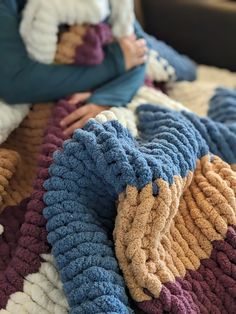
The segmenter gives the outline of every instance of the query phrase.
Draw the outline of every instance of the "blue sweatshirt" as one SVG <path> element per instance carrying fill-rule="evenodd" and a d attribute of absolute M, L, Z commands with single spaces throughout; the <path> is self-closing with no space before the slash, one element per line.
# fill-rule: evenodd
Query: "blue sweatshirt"
<path fill-rule="evenodd" d="M 111 106 L 125 106 L 131 99 L 141 85 L 143 84 L 145 75 L 145 66 L 140 66 L 128 72 L 125 71 L 124 59 L 122 51 L 118 43 L 111 44 L 105 48 L 105 52 L 106 56 L 102 64 L 95 66 L 57 65 L 47 65 L 39 63 L 29 58 L 22 40 L 19 33 L 20 11 L 25 4 L 25 0 L 0 0 L 0 98 L 11 104 L 27 103 L 48 102 L 64 98 L 74 93 L 95 90 L 92 96 L 88 101 L 97 104 Z"/>

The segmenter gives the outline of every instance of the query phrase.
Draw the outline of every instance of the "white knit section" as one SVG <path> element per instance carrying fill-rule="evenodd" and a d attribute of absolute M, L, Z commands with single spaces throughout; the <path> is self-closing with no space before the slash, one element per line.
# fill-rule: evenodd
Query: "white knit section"
<path fill-rule="evenodd" d="M 168 86 L 167 91 L 169 96 L 179 102 L 180 102 L 189 109 L 200 116 L 206 116 L 208 112 L 210 99 L 212 98 L 215 93 L 215 90 L 218 86 L 218 84 L 198 81 L 192 82 L 182 82 L 174 83 Z"/>
<path fill-rule="evenodd" d="M 97 115 L 96 120 L 101 123 L 104 123 L 108 121 L 114 120 L 118 120 L 123 126 L 129 130 L 134 137 L 138 136 L 136 109 L 140 106 L 144 104 L 149 104 L 162 106 L 171 109 L 179 111 L 184 110 L 189 110 L 181 104 L 173 100 L 166 95 L 159 91 L 149 87 L 144 86 L 139 89 L 138 93 L 128 105 L 127 108 L 120 108 L 114 107 Z"/>
<path fill-rule="evenodd" d="M 28 1 L 24 10 L 22 21 L 20 27 L 20 33 L 25 43 L 28 52 L 30 56 L 40 62 L 47 63 L 52 63 L 56 52 L 58 37 L 58 28 L 60 24 L 79 25 L 86 23 L 91 24 L 97 24 L 105 20 L 110 14 L 110 5 L 109 0 L 28 0 Z M 115 35 L 119 37 L 130 33 L 133 26 L 133 22 L 134 18 L 131 11 L 132 9 L 134 11 L 131 0 L 119 0 L 119 6 L 116 0 L 112 0 L 112 7 L 114 7 L 113 19 Z M 126 10 L 127 3 L 128 5 Z"/>
<path fill-rule="evenodd" d="M 25 118 L 29 111 L 30 106 L 28 105 L 9 105 L 4 102 L 0 100 L 0 144 L 2 144 L 7 138 L 13 130 L 17 128 L 24 118 Z"/>
<path fill-rule="evenodd" d="M 172 99 L 160 91 L 150 87 L 145 86 L 141 88 L 140 88 L 137 94 L 133 99 L 128 105 L 128 108 L 132 110 L 133 111 L 135 111 L 138 106 L 145 104 L 149 104 L 162 106 L 171 109 L 179 111 L 184 110 L 190 111 L 180 103 Z"/>
<path fill-rule="evenodd" d="M 4 227 L 0 224 L 0 235 L 2 235 L 4 231 Z"/>
<path fill-rule="evenodd" d="M 163 82 L 174 81 L 176 77 L 175 70 L 168 62 L 167 60 L 160 57 L 157 51 L 151 50 L 149 52 L 147 64 L 146 73 L 149 78 L 154 81 L 159 82 Z"/>
<path fill-rule="evenodd" d="M 97 116 L 96 119 L 98 122 L 103 123 L 113 120 L 118 120 L 123 126 L 124 127 L 128 129 L 135 138 L 138 134 L 138 132 L 136 124 L 136 120 L 134 112 L 126 108 L 120 108 L 114 107 L 109 110 L 105 111 L 104 111 Z"/>
<path fill-rule="evenodd" d="M 23 292 L 17 292 L 12 295 L 8 301 L 7 305 L 5 310 L 0 310 L 0 314 L 65 314 L 69 313 L 69 307 L 65 296 L 62 288 L 62 284 L 57 270 L 52 255 L 47 254 L 41 256 L 44 261 L 41 266 L 38 273 L 32 274 L 27 276 L 24 281 Z"/>
<path fill-rule="evenodd" d="M 222 69 L 203 65 L 199 65 L 201 66 L 198 66 L 198 80 L 201 81 L 214 83 L 218 85 L 219 86 L 231 88 L 236 88 L 236 73 L 230 71 L 226 69 Z"/>
<path fill-rule="evenodd" d="M 134 8 L 134 0 L 110 0 L 111 6 L 111 15 L 110 19 L 112 27 L 113 34 L 116 38 L 120 38 L 126 36 L 128 36 L 134 33 L 134 23 L 135 19 Z"/>

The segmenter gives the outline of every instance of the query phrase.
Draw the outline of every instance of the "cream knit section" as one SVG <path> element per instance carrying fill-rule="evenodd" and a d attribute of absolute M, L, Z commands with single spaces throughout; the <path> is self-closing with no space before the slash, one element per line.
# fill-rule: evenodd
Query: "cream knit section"
<path fill-rule="evenodd" d="M 110 0 L 111 6 L 111 14 L 110 19 L 112 27 L 112 29 L 114 37 L 119 38 L 133 34 L 134 30 L 134 23 L 135 19 L 134 8 L 134 0 Z"/>
<path fill-rule="evenodd" d="M 176 77 L 175 70 L 168 62 L 167 60 L 160 57 L 157 51 L 151 49 L 149 52 L 147 64 L 146 73 L 149 79 L 153 80 L 151 81 L 164 82 L 175 81 Z"/>
<path fill-rule="evenodd" d="M 23 291 L 14 293 L 9 299 L 5 310 L 0 310 L 0 314 L 34 314 L 38 313 L 43 314 L 65 314 L 69 313 L 69 307 L 65 296 L 62 288 L 62 284 L 57 270 L 52 255 L 42 255 L 44 262 L 42 263 L 38 273 L 32 274 L 27 276 L 24 281 Z"/>
<path fill-rule="evenodd" d="M 218 85 L 215 83 L 199 81 L 195 81 L 193 82 L 179 82 L 168 85 L 167 91 L 169 96 L 175 100 L 181 103 L 189 109 L 200 116 L 206 116 L 208 112 L 209 106 L 210 101 L 213 96 Z"/>
<path fill-rule="evenodd" d="M 215 83 L 219 86 L 227 87 L 228 88 L 236 88 L 236 73 L 230 71 L 226 69 L 222 69 L 214 67 L 202 65 L 201 65 L 199 66 L 198 67 L 198 80 L 201 81 Z"/>
<path fill-rule="evenodd" d="M 184 110 L 190 111 L 179 102 L 172 99 L 162 92 L 153 88 L 145 86 L 141 87 L 143 88 L 140 88 L 137 94 L 130 103 L 129 105 L 128 103 L 128 108 L 134 111 L 135 111 L 138 106 L 145 104 L 149 104 L 163 106 L 163 107 L 179 111 Z"/>
<path fill-rule="evenodd" d="M 29 112 L 29 105 L 9 105 L 4 102 L 0 100 L 0 144 L 2 144 L 8 137 L 13 130 L 16 129 Z"/>
<path fill-rule="evenodd" d="M 29 54 L 32 58 L 40 62 L 47 63 L 52 63 L 54 59 L 56 51 L 58 38 L 58 30 L 60 24 L 74 25 L 91 24 L 97 24 L 103 21 L 111 15 L 112 28 L 116 37 L 122 37 L 132 33 L 133 29 L 134 15 L 134 9 L 133 0 L 111 0 L 111 8 L 112 12 L 110 12 L 110 4 L 109 0 L 49 0 L 28 0 L 27 4 L 23 13 L 23 17 L 20 27 L 20 32 Z"/>
<path fill-rule="evenodd" d="M 113 120 L 117 120 L 121 123 L 123 127 L 127 128 L 134 137 L 137 137 L 138 133 L 136 117 L 136 109 L 143 104 L 147 104 L 158 105 L 168 108 L 179 111 L 184 110 L 189 110 L 178 102 L 173 100 L 166 95 L 160 91 L 150 87 L 144 86 L 139 89 L 137 95 L 133 99 L 128 105 L 127 108 L 122 108 L 114 107 L 109 110 L 104 111 L 98 115 L 97 114 L 96 120 L 101 123 L 104 123 Z"/>

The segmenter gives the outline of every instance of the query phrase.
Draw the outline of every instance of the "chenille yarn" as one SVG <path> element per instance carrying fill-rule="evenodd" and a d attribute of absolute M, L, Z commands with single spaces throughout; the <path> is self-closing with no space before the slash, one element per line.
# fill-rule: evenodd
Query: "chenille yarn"
<path fill-rule="evenodd" d="M 45 228 L 45 221 L 42 215 L 44 205 L 42 200 L 44 192 L 42 184 L 48 176 L 48 168 L 52 161 L 52 153 L 61 146 L 65 138 L 59 125 L 60 119 L 73 110 L 73 108 L 68 106 L 65 102 L 55 108 L 52 114 L 47 128 L 46 135 L 43 139 L 43 143 L 38 161 L 37 175 L 34 183 L 32 192 L 29 199 L 14 207 L 7 207 L 1 217 L 1 223 L 6 226 L 1 243 L 4 249 L 8 252 L 9 256 L 6 260 L 6 264 L 0 273 L 0 305 L 12 314 L 16 308 L 24 311 L 26 299 L 30 300 L 31 293 L 30 282 L 36 291 L 42 289 L 45 293 L 45 300 L 39 300 L 36 293 L 34 301 L 29 302 L 29 310 L 34 310 L 42 308 L 41 310 L 47 312 L 47 307 L 50 313 L 55 313 L 62 307 L 62 312 L 67 313 L 68 306 L 66 301 L 58 278 L 53 279 L 53 274 L 51 271 L 55 272 L 51 256 L 44 255 L 43 260 L 40 255 L 49 253 L 49 246 L 46 239 L 47 235 Z M 22 224 L 18 220 L 19 228 L 15 235 L 14 241 L 10 242 L 6 240 L 11 236 L 11 229 L 14 225 L 14 216 L 23 212 Z M 49 276 L 45 283 L 43 278 L 45 271 Z M 41 259 L 46 263 L 41 265 Z M 52 110 L 49 105 L 48 110 Z"/>
<path fill-rule="evenodd" d="M 235 125 L 236 125 L 235 121 L 236 113 L 235 107 L 236 109 L 236 89 L 227 89 L 220 87 L 222 88 L 217 88 L 214 95 L 211 99 L 209 104 L 209 108 L 208 115 L 211 118 L 215 121 L 223 123 L 231 127 L 232 130 L 235 130 Z"/>
<path fill-rule="evenodd" d="M 42 185 L 48 174 L 47 170 L 52 161 L 52 153 L 64 144 L 62 134 L 58 124 L 61 118 L 73 109 L 61 101 L 52 114 L 39 162 L 40 167 L 34 186 L 35 192 L 19 206 L 6 208 L 0 219 L 4 229 L 0 244 L 4 262 L 1 266 L 1 293 L 8 291 L 8 295 L 0 294 L 1 306 L 7 310 L 1 312 L 11 314 L 24 309 L 53 313 L 81 312 L 88 313 L 99 311 L 123 313 L 130 312 L 122 278 L 118 273 L 118 264 L 115 258 L 110 235 L 116 213 L 116 201 L 119 195 L 118 212 L 114 234 L 118 261 L 134 299 L 146 313 L 165 312 L 184 312 L 206 313 L 210 311 L 234 313 L 233 288 L 235 283 L 232 271 L 234 264 L 235 231 L 227 225 L 235 225 L 235 174 L 228 164 L 208 153 L 213 147 L 229 163 L 234 152 L 235 134 L 229 132 L 235 123 L 224 123 L 219 112 L 216 124 L 212 119 L 198 117 L 179 106 L 179 113 L 162 107 L 149 105 L 136 106 L 138 116 L 133 110 L 132 117 L 138 122 L 139 138 L 138 143 L 118 121 L 90 121 L 84 130 L 76 131 L 73 140 L 65 142 L 63 150 L 54 154 L 54 163 L 50 169 L 50 178 L 44 186 L 50 191 L 45 195 Z M 164 271 L 154 273 L 159 280 L 159 285 L 147 279 L 148 288 L 143 289 L 141 257 L 136 264 L 132 254 L 138 254 L 140 246 L 136 244 L 138 233 L 132 232 L 125 236 L 129 230 L 138 230 L 139 222 L 146 226 L 142 249 L 153 240 L 144 219 L 151 212 L 150 227 L 158 214 L 168 215 L 168 220 L 156 219 L 160 223 L 165 223 L 161 233 L 169 236 L 157 252 L 161 256 L 167 256 L 160 268 Z M 53 281 L 51 274 L 56 274 L 52 258 L 48 255 L 49 247 L 46 240 L 45 221 L 42 217 L 43 195 L 48 205 L 45 214 L 48 220 L 49 240 L 52 246 L 69 304 L 65 300 L 60 281 Z M 150 249 L 144 252 L 153 258 L 147 263 L 148 277 L 158 266 Z M 234 98 L 234 91 L 219 90 L 218 101 Z M 215 130 L 220 130 L 223 138 L 232 151 L 225 154 L 226 147 L 217 142 L 223 142 Z M 157 92 L 159 99 L 175 104 Z M 228 113 L 232 115 L 233 105 L 230 100 Z M 138 281 L 131 285 L 133 271 Z M 9 242 L 14 227 L 16 237 Z M 213 97 L 211 106 L 218 106 Z M 44 299 L 37 297 L 44 290 Z M 217 290 L 211 286 L 213 277 Z M 126 259 L 132 267 L 126 268 Z M 35 264 L 29 263 L 34 256 Z M 201 285 L 207 291 L 204 295 Z M 128 246 L 129 250 L 121 251 Z M 27 252 L 27 260 L 23 257 Z M 197 200 L 194 195 L 200 195 Z M 13 222 L 8 227 L 7 222 Z"/>
<path fill-rule="evenodd" d="M 172 84 L 168 84 L 167 91 L 168 96 L 173 99 L 183 104 L 187 108 L 200 116 L 206 116 L 208 112 L 210 100 L 213 97 L 218 86 L 216 83 L 197 81 L 199 80 L 192 82 L 182 81 L 184 82 L 177 82 Z"/>
<path fill-rule="evenodd" d="M 36 174 L 37 158 L 40 151 L 46 126 L 51 113 L 51 108 L 49 104 L 42 105 L 35 105 L 30 111 L 28 116 L 22 123 L 18 129 L 13 132 L 6 142 L 0 146 L 1 164 L 1 179 L 3 190 L 0 188 L 0 199 L 3 199 L 0 203 L 0 211 L 6 206 L 19 204 L 24 199 L 30 196 L 32 189 L 32 184 Z"/>
<path fill-rule="evenodd" d="M 62 0 L 54 0 L 50 1 L 42 0 L 29 0 L 27 3 L 23 12 L 23 16 L 20 28 L 20 32 L 26 46 L 28 53 L 35 59 L 44 63 L 52 63 L 55 57 L 57 46 L 57 35 L 59 25 L 66 24 L 70 26 L 77 25 L 90 24 L 95 25 L 100 23 L 110 17 L 110 21 L 113 33 L 116 38 L 131 35 L 134 30 L 134 7 L 133 0 L 120 0 L 118 5 L 117 0 L 92 0 L 86 1 L 70 0 L 66 3 Z"/>
<path fill-rule="evenodd" d="M 54 0 L 49 2 L 45 0 L 28 1 L 24 10 L 20 30 L 21 35 L 29 55 L 37 61 L 45 63 L 51 63 L 55 60 L 60 63 L 70 64 L 73 63 L 94 65 L 102 62 L 104 56 L 103 45 L 110 43 L 112 36 L 115 40 L 134 33 L 134 25 L 135 21 L 133 0 L 120 0 L 119 3 L 115 0 L 101 0 L 98 5 L 97 0 L 91 0 L 84 2 L 74 0 L 70 0 L 68 5 L 61 0 Z M 137 22 L 135 27 L 140 36 L 144 36 L 148 43 L 149 49 L 147 64 L 147 75 L 152 81 L 161 82 L 181 81 L 183 80 L 192 81 L 196 79 L 196 65 L 186 56 L 181 55 L 176 51 L 165 43 L 145 34 Z M 58 38 L 58 34 L 62 25 L 69 25 L 69 30 L 62 35 L 61 42 L 57 48 Z M 109 14 L 110 18 L 108 25 L 102 23 Z M 124 11 L 122 7 L 126 8 Z"/>
<path fill-rule="evenodd" d="M 5 207 L 0 219 L 4 231 L 0 240 L 1 263 L 0 268 L 0 313 L 34 312 L 45 313 L 131 313 L 125 289 L 124 279 L 135 301 L 146 313 L 235 313 L 235 222 L 235 174 L 230 167 L 235 165 L 235 146 L 234 119 L 229 119 L 234 109 L 234 91 L 218 90 L 218 94 L 211 100 L 209 118 L 199 118 L 162 93 L 149 88 L 143 88 L 129 106 L 121 111 L 114 109 L 89 122 L 85 129 L 77 131 L 72 140 L 66 141 L 59 126 L 59 120 L 72 110 L 65 101 L 60 102 L 52 114 L 43 141 L 33 193 L 19 205 Z M 220 110 L 220 103 L 225 103 L 228 109 L 224 112 Z M 43 208 L 47 219 L 48 237 L 45 229 L 46 221 L 42 215 Z M 19 143 L 19 152 L 15 160 L 24 155 Z M 112 234 L 115 220 L 116 222 L 113 243 Z M 164 108 L 165 104 L 178 112 Z M 50 252 L 56 257 L 56 266 L 52 257 Z M 31 154 L 32 164 L 36 155 Z M 214 106 L 218 109 L 214 118 Z M 46 210 L 43 197 L 48 204 Z M 124 273 L 122 279 L 120 267 Z M 129 129 L 136 138 L 131 136 Z"/>
<path fill-rule="evenodd" d="M 160 92 L 144 87 L 138 96 L 142 100 L 130 105 L 132 126 L 138 124 L 139 142 L 133 139 L 125 127 L 130 127 L 129 120 L 123 122 L 123 126 L 111 117 L 106 120 L 90 121 L 84 131 L 76 131 L 73 141 L 67 141 L 62 152 L 57 152 L 54 158 L 54 164 L 50 169 L 51 178 L 44 186 L 51 191 L 46 197 L 49 207 L 44 211 L 48 220 L 49 240 L 52 245 L 69 304 L 67 302 L 59 279 L 53 280 L 52 274 L 57 274 L 46 239 L 45 221 L 42 217 L 44 190 L 41 185 L 48 176 L 47 170 L 52 161 L 52 153 L 63 145 L 63 138 L 58 122 L 72 109 L 63 101 L 55 108 L 50 121 L 39 161 L 40 166 L 34 186 L 35 192 L 19 205 L 7 207 L 0 217 L 0 223 L 4 228 L 0 244 L 0 250 L 3 254 L 0 274 L 1 290 L 0 300 L 3 314 L 18 311 L 43 311 L 51 313 L 63 313 L 80 311 L 84 313 L 99 310 L 129 313 L 122 278 L 117 274 L 118 268 L 109 236 L 116 213 L 116 200 L 119 195 L 118 214 L 114 233 L 117 257 L 134 300 L 147 313 L 170 311 L 203 313 L 211 311 L 234 314 L 235 308 L 233 298 L 234 276 L 230 269 L 234 269 L 235 233 L 234 229 L 235 221 L 235 175 L 230 166 L 214 155 L 209 154 L 209 150 L 231 164 L 236 164 L 234 121 L 230 119 L 235 111 L 235 91 L 219 89 L 211 101 L 209 114 L 216 122 L 209 118 L 199 118 Z M 152 240 L 149 229 L 156 217 L 158 224 L 164 223 L 160 236 L 165 234 L 165 242 L 160 240 L 157 253 L 153 254 L 150 244 Z M 156 101 L 176 109 L 179 113 L 156 105 L 139 105 L 148 97 L 154 101 L 156 95 Z M 140 224 L 145 226 L 141 229 L 145 234 L 140 252 L 137 237 Z M 166 256 L 159 268 L 155 254 Z M 143 265 L 148 268 L 147 279 L 143 275 Z M 143 256 L 151 256 L 147 263 L 142 263 Z M 212 288 L 212 279 L 218 289 Z M 159 215 L 169 216 L 161 220 Z M 148 216 L 150 223 L 144 224 Z M 38 297 L 43 292 L 44 299 Z M 152 273 L 154 279 L 148 280 Z M 76 261 L 68 264 L 69 259 Z M 89 242 L 85 242 L 90 233 Z M 36 263 L 30 263 L 32 257 Z M 114 109 L 110 114 L 117 114 Z M 71 244 L 75 249 L 69 250 Z M 15 230 L 14 238 L 11 230 Z M 45 113 L 46 121 L 49 115 Z M 83 242 L 78 246 L 74 244 Z"/>
<path fill-rule="evenodd" d="M 56 314 L 58 309 L 64 313 L 68 312 L 68 306 L 61 289 L 62 288 L 58 279 L 53 280 L 54 267 L 50 255 L 48 258 L 49 248 L 46 239 L 45 221 L 42 216 L 42 210 L 44 206 L 42 199 L 44 192 L 42 184 L 48 176 L 48 168 L 52 161 L 52 155 L 62 144 L 65 139 L 59 126 L 61 119 L 74 109 L 65 102 L 61 102 L 54 110 L 46 132 L 42 149 L 38 162 L 39 166 L 34 184 L 34 190 L 28 201 L 24 202 L 18 207 L 7 207 L 1 217 L 0 222 L 6 228 L 0 243 L 0 248 L 4 255 L 5 261 L 4 267 L 0 273 L 0 295 L 1 307 L 6 307 L 6 313 L 13 313 L 17 309 L 23 311 L 25 308 L 25 302 L 31 298 L 31 285 L 35 289 L 36 297 L 34 297 L 34 302 L 30 301 L 28 305 L 28 310 L 35 310 L 48 311 Z M 118 274 L 118 267 L 114 257 L 110 271 L 100 270 L 99 274 L 104 272 L 104 278 L 106 282 L 114 282 L 114 289 L 111 293 L 111 297 L 107 296 L 104 301 L 108 302 L 107 305 L 116 308 L 120 313 L 124 313 L 123 308 L 128 314 L 127 300 L 122 279 Z M 19 215 L 22 211 L 22 224 L 18 233 L 16 232 L 14 241 L 8 242 L 14 223 L 14 218 L 16 211 Z M 48 271 L 48 277 L 44 285 L 40 284 L 43 274 Z M 44 292 L 45 296 L 44 302 L 37 296 L 41 288 Z M 88 277 L 94 278 L 93 266 L 88 271 Z M 109 250 L 110 240 L 104 238 L 104 245 L 107 245 L 107 250 Z M 86 303 L 81 305 L 81 310 L 86 307 Z M 20 217 L 16 224 L 21 225 Z M 41 264 L 41 257 L 42 253 L 44 262 Z M 117 298 L 116 306 L 112 305 Z M 10 220 L 13 225 L 8 226 Z M 11 276 L 10 283 L 7 279 Z M 127 303 L 122 306 L 122 301 Z M 99 305 L 99 298 L 96 299 Z M 49 296 L 54 295 L 54 299 Z M 51 299 L 46 301 L 48 297 Z M 114 271 L 113 275 L 112 266 Z"/>
<path fill-rule="evenodd" d="M 147 86 L 144 86 L 140 88 L 135 96 L 132 100 L 127 106 L 127 108 L 120 108 L 114 107 L 109 110 L 104 111 L 97 116 L 96 119 L 98 122 L 103 123 L 114 120 L 118 120 L 120 124 L 124 127 L 128 129 L 134 137 L 138 137 L 138 131 L 136 115 L 136 110 L 138 107 L 147 103 L 152 103 L 152 105 L 156 105 L 161 106 L 179 111 L 184 110 L 188 111 L 187 107 L 185 107 L 180 103 L 172 99 L 162 92 L 151 87 Z"/>
<path fill-rule="evenodd" d="M 198 80 L 205 82 L 209 82 L 217 84 L 219 86 L 223 86 L 227 88 L 236 88 L 236 73 L 230 71 L 226 69 L 222 69 L 210 66 L 203 65 L 199 65 L 197 71 L 197 76 Z"/>
<path fill-rule="evenodd" d="M 202 296 L 202 292 L 189 287 L 193 282 L 189 276 L 201 276 L 204 259 L 210 265 L 215 262 L 211 254 L 222 254 L 217 251 L 217 246 L 227 246 L 224 241 L 235 232 L 228 226 L 236 224 L 236 176 L 227 163 L 209 153 L 209 148 L 214 147 L 217 133 L 211 132 L 214 123 L 208 119 L 201 119 L 187 111 L 177 113 L 157 106 L 145 105 L 138 109 L 140 139 L 137 143 L 117 121 L 109 121 L 101 124 L 91 120 L 83 130 L 76 131 L 72 140 L 65 143 L 63 151 L 54 154 L 54 164 L 50 169 L 51 178 L 46 182 L 45 187 L 48 191 L 44 199 L 48 206 L 44 212 L 48 221 L 49 241 L 53 247 L 53 252 L 60 270 L 66 293 L 74 312 L 85 297 L 81 284 L 83 269 L 94 262 L 109 268 L 108 251 L 98 243 L 94 245 L 88 228 L 92 213 L 95 224 L 93 232 L 99 232 L 99 226 L 110 229 L 112 220 L 115 215 L 115 200 L 119 194 L 118 212 L 114 234 L 116 253 L 119 263 L 132 296 L 146 313 L 161 313 L 165 311 L 184 313 L 194 311 L 198 313 L 216 310 L 214 298 L 218 298 L 217 305 L 224 312 L 234 313 L 233 292 L 225 290 L 223 295 L 227 300 L 222 299 L 220 294 L 212 288 L 208 280 L 203 280 L 208 292 L 208 297 L 200 303 L 196 300 Z M 227 277 L 223 283 L 224 289 L 235 284 L 234 280 L 220 264 L 222 275 Z M 207 266 L 215 277 L 220 268 Z M 84 309 L 86 313 L 95 308 L 90 302 Z M 86 248 L 81 243 L 87 242 L 87 235 L 92 249 Z M 228 250 L 234 255 L 235 239 Z M 88 227 L 82 226 L 85 218 Z M 227 132 L 222 134 L 227 142 Z M 84 259 L 85 252 L 91 257 Z M 234 259 L 229 261 L 234 268 Z M 231 156 L 225 155 L 226 161 Z M 81 229 L 83 236 L 78 233 Z"/>
<path fill-rule="evenodd" d="M 194 81 L 196 78 L 196 64 L 191 60 L 187 56 L 179 54 L 176 50 L 166 44 L 166 43 L 146 34 L 145 38 L 147 42 L 151 48 L 150 54 L 150 66 L 148 71 L 150 71 L 151 77 L 153 80 L 166 82 L 178 80 L 176 81 Z M 159 78 L 161 75 L 162 79 Z M 164 75 L 163 69 L 165 73 Z"/>
<path fill-rule="evenodd" d="M 192 111 L 201 116 L 205 116 L 207 115 L 211 99 L 217 92 L 216 91 L 219 86 L 226 88 L 236 88 L 236 74 L 227 70 L 202 65 L 197 67 L 197 80 L 193 82 L 186 82 L 188 81 L 169 83 L 167 89 L 167 94 L 172 98 L 181 103 Z"/>
<path fill-rule="evenodd" d="M 44 192 L 42 185 L 48 174 L 48 168 L 52 160 L 52 153 L 60 147 L 65 139 L 59 124 L 62 118 L 69 114 L 74 108 L 70 106 L 65 101 L 61 101 L 52 113 L 51 107 L 47 104 L 34 106 L 27 119 L 23 122 L 22 127 L 15 132 L 4 145 L 8 150 L 10 146 L 16 150 L 16 155 L 19 160 L 17 167 L 7 165 L 19 169 L 21 175 L 17 175 L 17 171 L 12 175 L 13 179 L 10 181 L 8 193 L 3 193 L 8 197 L 2 207 L 5 210 L 0 218 L 1 232 L 4 231 L 0 240 L 0 246 L 4 259 L 4 263 L 0 272 L 0 303 L 1 313 L 15 313 L 15 311 L 19 311 L 23 312 L 27 311 L 32 312 L 38 311 L 48 313 L 68 313 L 68 304 L 64 295 L 59 277 L 54 265 L 53 260 L 49 253 L 49 247 L 46 238 L 45 221 L 42 216 L 43 203 L 42 199 Z M 111 298 L 106 298 L 108 308 L 116 301 L 116 310 L 122 313 L 124 308 L 127 313 L 132 311 L 127 307 L 128 303 L 122 278 L 117 274 L 108 274 L 106 281 L 114 281 L 114 278 L 119 281 L 113 286 L 118 288 L 111 292 Z M 28 184 L 28 176 L 24 174 L 29 170 L 31 180 L 35 175 L 35 166 L 38 160 L 38 167 L 36 177 L 33 187 L 33 192 L 30 184 L 28 191 L 25 185 L 21 191 L 19 191 L 22 185 L 18 178 L 26 178 Z M 24 200 L 20 203 L 23 195 L 21 192 L 25 192 L 25 197 L 29 195 L 29 200 Z M 17 225 L 19 230 L 15 232 L 14 236 L 11 236 L 12 231 Z M 15 213 L 22 214 L 21 218 L 16 215 L 19 220 L 16 224 Z M 29 163 L 27 171 L 21 164 L 21 157 L 23 160 L 23 166 Z M 16 199 L 15 194 L 12 201 L 12 193 L 16 193 L 20 197 Z M 31 135 L 33 141 L 24 141 Z M 49 116 L 50 120 L 47 129 L 45 130 Z M 117 264 L 113 256 L 114 261 L 111 267 Z M 56 273 L 58 278 L 52 279 Z M 115 268 L 118 274 L 118 265 Z M 107 238 L 108 248 L 110 242 Z M 89 272 L 88 276 L 94 275 Z M 15 185 L 11 183 L 14 179 Z M 14 204 L 17 206 L 6 206 Z M 41 153 L 38 159 L 39 150 Z M 32 154 L 27 154 L 29 150 Z M 42 299 L 39 294 L 44 297 Z M 43 140 L 43 146 L 41 146 Z"/>
<path fill-rule="evenodd" d="M 94 26 L 71 26 L 68 31 L 63 32 L 60 37 L 60 41 L 57 48 L 55 59 L 55 63 L 67 64 L 71 64 L 94 65 L 102 63 L 104 57 L 104 53 L 103 46 L 111 42 L 112 40 L 112 35 L 110 27 L 106 23 L 102 23 Z"/>
<path fill-rule="evenodd" d="M 11 106 L 0 100 L 0 113 L 1 111 L 0 120 L 0 145 L 5 141 L 13 130 L 17 128 L 29 112 L 29 105 L 19 105 Z"/>

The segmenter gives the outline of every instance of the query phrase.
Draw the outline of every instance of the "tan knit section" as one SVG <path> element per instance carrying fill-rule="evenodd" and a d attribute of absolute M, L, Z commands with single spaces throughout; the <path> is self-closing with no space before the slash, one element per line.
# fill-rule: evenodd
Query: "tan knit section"
<path fill-rule="evenodd" d="M 231 165 L 231 167 L 236 173 L 236 164 L 232 164 L 234 165 Z"/>
<path fill-rule="evenodd" d="M 148 184 L 140 193 L 135 187 L 128 186 L 125 193 L 120 194 L 118 212 L 114 234 L 116 253 L 119 263 L 132 296 L 138 303 L 151 298 L 144 292 L 145 287 L 158 299 L 163 284 L 174 281 L 176 277 L 184 277 L 187 269 L 197 270 L 202 259 L 209 258 L 212 251 L 212 241 L 224 239 L 229 225 L 236 224 L 236 175 L 228 165 L 218 158 L 211 161 L 209 156 L 205 156 L 198 162 L 194 174 L 190 173 L 187 178 L 183 179 L 178 176 L 174 177 L 174 183 L 170 186 L 163 180 L 156 180 L 159 190 L 159 194 L 156 198 L 152 194 L 152 184 Z"/>
<path fill-rule="evenodd" d="M 0 209 L 3 203 L 3 198 L 6 194 L 6 190 L 9 185 L 9 182 L 16 171 L 17 166 L 20 164 L 20 157 L 18 153 L 17 152 L 5 149 L 0 149 Z"/>
<path fill-rule="evenodd" d="M 83 38 L 85 33 L 86 33 L 88 26 L 81 26 L 77 25 L 75 26 L 71 26 L 68 31 L 64 32 L 60 37 L 59 42 L 57 47 L 57 51 L 55 57 L 55 63 L 64 64 L 73 64 L 75 59 L 76 52 L 76 48 L 81 45 L 83 44 Z"/>
<path fill-rule="evenodd" d="M 0 211 L 5 207 L 9 205 L 16 205 L 31 194 L 32 190 L 32 183 L 36 173 L 37 159 L 41 146 L 46 125 L 51 114 L 52 105 L 48 104 L 40 105 L 33 106 L 27 118 L 22 123 L 19 128 L 15 130 L 4 144 L 0 146 Z"/>

